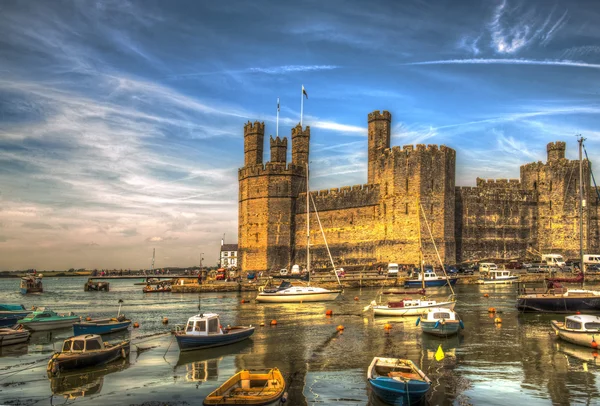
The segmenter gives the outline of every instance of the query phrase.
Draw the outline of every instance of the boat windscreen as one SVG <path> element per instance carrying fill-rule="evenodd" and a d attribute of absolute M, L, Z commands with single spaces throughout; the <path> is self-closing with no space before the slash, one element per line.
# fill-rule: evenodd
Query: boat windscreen
<path fill-rule="evenodd" d="M 71 347 L 71 341 L 67 340 L 66 342 L 65 340 L 62 351 L 66 352 L 70 351 Z"/>
<path fill-rule="evenodd" d="M 591 322 L 589 323 L 585 323 L 585 329 L 588 330 L 600 330 L 600 323 L 596 322 Z"/>
<path fill-rule="evenodd" d="M 448 319 L 450 318 L 450 314 L 449 313 L 445 313 L 439 312 L 438 313 L 434 313 L 433 316 L 434 319 Z"/>
<path fill-rule="evenodd" d="M 286 289 L 293 286 L 292 285 L 291 282 L 287 281 L 282 281 L 279 287 L 279 289 Z"/>
<path fill-rule="evenodd" d="M 214 333 L 218 332 L 219 326 L 219 321 L 217 318 L 213 318 L 208 321 L 209 333 Z"/>

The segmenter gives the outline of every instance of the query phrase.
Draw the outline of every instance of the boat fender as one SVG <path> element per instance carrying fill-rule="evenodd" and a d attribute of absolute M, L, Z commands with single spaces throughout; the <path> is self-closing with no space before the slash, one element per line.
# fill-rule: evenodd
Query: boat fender
<path fill-rule="evenodd" d="M 459 324 L 461 328 L 462 329 L 466 328 L 464 326 L 464 324 L 462 320 L 461 320 L 459 320 Z"/>
<path fill-rule="evenodd" d="M 437 321 L 436 322 L 434 326 L 434 328 L 438 329 L 437 328 L 439 327 L 440 321 L 439 320 Z"/>
<path fill-rule="evenodd" d="M 258 289 L 259 292 L 263 292 L 264 290 L 264 286 L 259 286 Z"/>
<path fill-rule="evenodd" d="M 122 358 L 124 358 L 125 360 L 126 356 L 126 352 L 124 348 L 121 348 L 121 352 Z"/>
<path fill-rule="evenodd" d="M 288 394 L 289 393 L 285 392 L 284 393 L 281 398 L 280 400 L 282 404 L 287 402 Z"/>
<path fill-rule="evenodd" d="M 416 324 L 414 325 L 418 326 L 420 322 L 420 317 L 418 317 L 416 321 Z"/>

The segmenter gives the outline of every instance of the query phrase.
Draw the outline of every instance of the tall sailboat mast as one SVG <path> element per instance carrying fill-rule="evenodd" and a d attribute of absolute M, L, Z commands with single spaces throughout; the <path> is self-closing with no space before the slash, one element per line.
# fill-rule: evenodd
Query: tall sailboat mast
<path fill-rule="evenodd" d="M 426 286 L 425 284 L 424 265 L 423 251 L 421 237 L 420 207 L 420 203 L 417 197 L 417 204 L 418 226 L 418 234 L 419 254 L 419 258 L 420 268 L 422 283 L 422 289 L 425 290 Z"/>
<path fill-rule="evenodd" d="M 583 195 L 583 158 L 582 156 L 583 142 L 585 139 L 580 135 L 578 140 L 579 146 L 579 197 L 580 201 L 579 208 L 579 225 L 580 237 L 579 235 L 580 242 L 580 268 L 581 272 L 585 272 L 585 268 L 583 259 L 584 255 L 583 240 L 584 236 L 583 223 L 584 206 L 586 205 L 586 201 Z"/>
<path fill-rule="evenodd" d="M 308 161 L 306 164 L 306 224 L 307 238 L 306 242 L 307 246 L 307 263 L 308 281 L 309 286 L 310 284 L 310 231 L 309 220 L 310 216 L 309 195 L 309 172 Z"/>
<path fill-rule="evenodd" d="M 154 270 L 155 260 L 155 248 L 153 248 L 153 254 L 151 266 L 151 270 Z"/>

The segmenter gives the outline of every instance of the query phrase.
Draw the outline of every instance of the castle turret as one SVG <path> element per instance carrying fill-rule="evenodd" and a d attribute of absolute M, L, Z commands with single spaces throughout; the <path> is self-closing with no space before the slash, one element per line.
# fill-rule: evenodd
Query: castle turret
<path fill-rule="evenodd" d="M 558 141 L 556 142 L 552 142 L 547 144 L 547 160 L 550 161 L 561 159 L 565 158 L 565 154 L 566 144 L 565 142 Z"/>
<path fill-rule="evenodd" d="M 254 124 L 248 122 L 244 127 L 244 146 L 245 166 L 262 164 L 263 160 L 264 136 L 264 122 L 255 121 Z"/>
<path fill-rule="evenodd" d="M 287 139 L 285 136 L 281 140 L 279 136 L 275 138 L 271 137 L 270 140 L 271 162 L 279 162 L 284 163 L 286 162 L 287 148 Z"/>
<path fill-rule="evenodd" d="M 378 183 L 377 168 L 376 164 L 378 157 L 382 154 L 384 150 L 390 147 L 391 121 L 391 114 L 387 111 L 380 112 L 379 109 L 368 114 L 368 183 Z"/>
<path fill-rule="evenodd" d="M 296 127 L 292 128 L 292 163 L 299 166 L 304 166 L 308 162 L 309 156 L 310 127 L 309 125 L 303 130 L 301 125 L 299 123 Z"/>

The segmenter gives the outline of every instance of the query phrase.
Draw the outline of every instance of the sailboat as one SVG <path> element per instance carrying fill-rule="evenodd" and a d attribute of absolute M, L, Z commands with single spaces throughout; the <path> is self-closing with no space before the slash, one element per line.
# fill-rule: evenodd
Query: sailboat
<path fill-rule="evenodd" d="M 446 308 L 452 311 L 456 303 L 454 300 L 454 291 L 444 269 L 447 285 L 451 288 L 452 294 L 448 301 L 440 302 L 433 300 L 429 300 L 425 298 L 419 299 L 404 299 L 400 301 L 391 301 L 384 305 L 377 305 L 376 301 L 371 302 L 371 304 L 364 309 L 372 308 L 373 312 L 375 316 L 410 316 L 421 315 L 434 308 Z M 420 280 L 422 285 L 422 290 L 424 293 L 426 285 L 424 274 L 424 261 L 421 237 L 421 224 L 420 220 L 421 216 L 418 211 L 418 229 L 419 251 L 419 257 L 421 272 L 421 276 Z M 423 216 L 439 260 L 443 270 L 444 268 L 432 235 L 429 225 L 426 220 L 425 213 L 420 203 L 417 202 L 418 209 Z"/>
<path fill-rule="evenodd" d="M 310 199 L 312 200 L 309 189 L 309 181 L 308 162 L 306 165 L 306 183 L 307 187 L 306 196 L 306 207 L 307 241 L 306 245 L 307 253 L 307 269 L 308 281 L 306 285 L 299 286 L 293 285 L 288 281 L 283 280 L 277 288 L 265 289 L 256 296 L 257 302 L 270 303 L 288 303 L 309 302 L 332 301 L 336 299 L 341 293 L 341 289 L 332 290 L 324 288 L 311 286 L 310 281 L 310 276 L 311 272 L 310 267 Z M 330 253 L 315 205 L 313 200 L 313 205 L 329 255 L 330 259 L 333 265 L 333 260 Z M 338 275 L 335 271 L 338 282 L 341 286 Z M 333 270 L 336 269 L 334 264 Z"/>
<path fill-rule="evenodd" d="M 516 306 L 518 310 L 525 312 L 573 313 L 578 312 L 596 312 L 600 311 L 600 291 L 581 289 L 566 289 L 559 285 L 555 281 L 551 281 L 544 292 L 539 292 L 534 289 L 520 288 Z M 585 202 L 583 196 L 583 164 L 582 153 L 584 137 L 578 138 L 579 148 L 579 193 L 580 205 L 579 209 L 580 242 L 580 264 L 583 265 L 583 209 Z"/>

